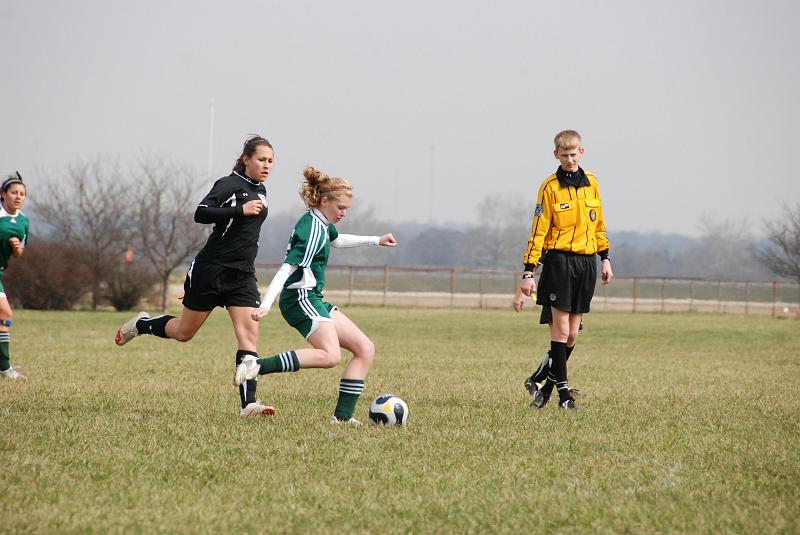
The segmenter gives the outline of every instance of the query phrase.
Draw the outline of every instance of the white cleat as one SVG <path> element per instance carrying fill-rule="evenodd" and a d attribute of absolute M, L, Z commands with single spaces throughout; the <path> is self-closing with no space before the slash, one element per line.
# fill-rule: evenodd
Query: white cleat
<path fill-rule="evenodd" d="M 261 404 L 260 401 L 255 401 L 257 402 L 250 403 L 245 407 L 240 410 L 240 416 L 243 418 L 247 418 L 261 416 L 270 416 L 275 414 L 276 410 L 274 407 Z"/>
<path fill-rule="evenodd" d="M 27 379 L 27 377 L 19 372 L 16 368 L 12 367 L 4 371 L 0 371 L 0 376 L 6 379 L 12 380 L 16 380 Z"/>
<path fill-rule="evenodd" d="M 134 317 L 118 329 L 115 336 L 115 343 L 117 346 L 121 346 L 127 343 L 134 338 L 140 335 L 136 327 L 137 321 L 144 318 L 149 318 L 149 314 L 146 312 L 140 312 Z"/>
<path fill-rule="evenodd" d="M 344 423 L 349 424 L 355 426 L 359 426 L 363 425 L 362 422 L 352 417 L 350 419 L 346 420 L 340 420 L 335 416 L 331 416 L 330 419 L 330 423 L 333 424 L 340 424 Z"/>
<path fill-rule="evenodd" d="M 242 360 L 235 372 L 233 383 L 235 386 L 239 386 L 246 381 L 254 379 L 259 375 L 260 370 L 260 366 L 257 361 L 257 357 L 253 355 L 246 355 Z"/>

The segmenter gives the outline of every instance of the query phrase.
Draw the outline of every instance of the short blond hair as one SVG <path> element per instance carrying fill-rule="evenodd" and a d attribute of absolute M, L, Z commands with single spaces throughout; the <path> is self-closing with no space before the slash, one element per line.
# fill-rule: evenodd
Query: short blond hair
<path fill-rule="evenodd" d="M 560 149 L 567 150 L 580 148 L 582 144 L 582 139 L 579 133 L 574 130 L 564 130 L 557 134 L 554 139 L 555 151 Z"/>
<path fill-rule="evenodd" d="M 322 198 L 326 198 L 330 201 L 343 196 L 352 198 L 352 186 L 348 180 L 341 178 L 332 178 L 320 170 L 307 166 L 304 170 L 304 180 L 299 192 L 301 198 L 305 204 L 309 209 L 318 207 L 321 203 Z"/>

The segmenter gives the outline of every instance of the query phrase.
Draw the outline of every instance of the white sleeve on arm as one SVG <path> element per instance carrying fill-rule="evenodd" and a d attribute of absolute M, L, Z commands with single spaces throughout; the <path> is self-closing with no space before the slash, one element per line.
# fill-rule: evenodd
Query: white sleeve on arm
<path fill-rule="evenodd" d="M 331 242 L 331 246 L 338 248 L 349 248 L 370 245 L 379 245 L 380 236 L 362 236 L 346 234 L 339 234 L 337 238 Z"/>
<path fill-rule="evenodd" d="M 279 268 L 269 285 L 262 299 L 260 306 L 260 308 L 269 310 L 274 302 L 276 298 L 283 288 L 285 283 L 294 271 L 298 269 L 298 266 L 284 263 Z"/>

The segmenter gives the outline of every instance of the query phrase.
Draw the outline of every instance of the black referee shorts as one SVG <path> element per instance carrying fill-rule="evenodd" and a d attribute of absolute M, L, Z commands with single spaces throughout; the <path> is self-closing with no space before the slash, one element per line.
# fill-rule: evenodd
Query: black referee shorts
<path fill-rule="evenodd" d="M 257 281 L 254 273 L 249 273 L 209 262 L 195 262 L 191 266 L 185 280 L 183 303 L 186 308 L 196 311 L 210 311 L 217 307 L 227 307 L 232 306 L 257 308 L 260 303 L 260 296 L 257 285 Z"/>
<path fill-rule="evenodd" d="M 590 304 L 595 290 L 597 275 L 596 255 L 581 255 L 552 250 L 547 252 L 543 261 L 543 267 L 537 287 L 537 304 L 554 307 L 562 311 L 577 314 L 582 314 L 590 311 Z"/>

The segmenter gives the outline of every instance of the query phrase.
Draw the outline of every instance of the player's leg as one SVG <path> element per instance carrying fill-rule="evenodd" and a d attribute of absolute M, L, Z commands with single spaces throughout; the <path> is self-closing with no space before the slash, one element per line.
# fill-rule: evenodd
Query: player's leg
<path fill-rule="evenodd" d="M 10 331 L 13 313 L 11 307 L 5 294 L 2 290 L 2 286 L 0 283 L 0 377 L 8 379 L 24 379 L 26 377 L 10 365 Z"/>
<path fill-rule="evenodd" d="M 551 348 L 550 353 L 552 361 L 551 366 L 552 374 L 555 380 L 555 385 L 558 391 L 560 406 L 566 408 L 574 408 L 574 402 L 569 393 L 566 360 L 566 344 L 569 337 L 570 329 L 570 313 L 553 307 L 553 321 L 550 327 L 551 341 Z"/>
<path fill-rule="evenodd" d="M 190 341 L 215 307 L 226 305 L 219 291 L 219 274 L 223 267 L 214 265 L 197 265 L 193 262 L 187 274 L 184 284 L 183 310 L 181 316 L 177 317 L 166 314 L 151 318 L 147 312 L 141 312 L 118 329 L 114 342 L 119 346 L 124 345 L 137 336 L 148 334 L 163 338 L 169 338 L 182 342 Z"/>
<path fill-rule="evenodd" d="M 252 307 L 234 306 L 228 306 L 227 308 L 233 327 L 235 336 L 237 340 L 237 349 L 235 357 L 235 371 L 239 366 L 245 359 L 252 360 L 257 360 L 258 323 L 251 319 Z M 256 398 L 257 384 L 257 376 L 243 381 L 237 385 L 240 399 L 240 413 L 241 417 L 263 416 L 275 414 L 274 407 L 260 403 Z"/>
<path fill-rule="evenodd" d="M 338 398 L 334 413 L 334 418 L 339 421 L 348 421 L 352 419 L 358 399 L 364 390 L 365 380 L 371 365 L 374 360 L 375 350 L 374 344 L 355 323 L 339 310 L 335 309 L 330 313 L 335 324 L 340 346 L 352 352 L 353 356 L 343 372 L 340 381 Z"/>

